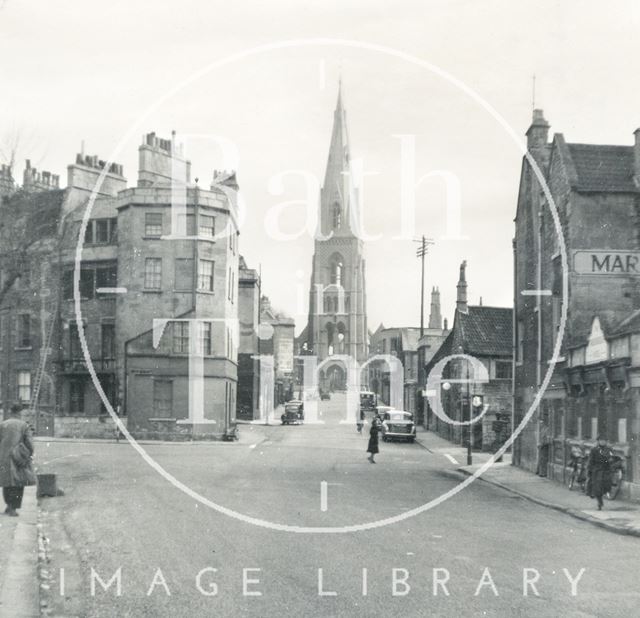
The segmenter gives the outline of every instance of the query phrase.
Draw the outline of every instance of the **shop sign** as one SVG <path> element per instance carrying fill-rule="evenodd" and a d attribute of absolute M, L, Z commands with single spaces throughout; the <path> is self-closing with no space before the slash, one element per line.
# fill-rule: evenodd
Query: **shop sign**
<path fill-rule="evenodd" d="M 603 275 L 640 275 L 640 252 L 635 251 L 588 251 L 580 250 L 574 252 L 574 271 L 578 274 Z"/>

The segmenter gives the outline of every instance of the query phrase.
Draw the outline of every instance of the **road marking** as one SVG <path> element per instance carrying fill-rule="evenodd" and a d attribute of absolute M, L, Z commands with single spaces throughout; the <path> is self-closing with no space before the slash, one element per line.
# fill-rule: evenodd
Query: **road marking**
<path fill-rule="evenodd" d="M 248 447 L 251 449 L 252 449 L 256 448 L 257 444 L 253 444 Z"/>
<path fill-rule="evenodd" d="M 452 463 L 456 465 L 459 465 L 459 463 L 454 457 L 447 453 L 444 453 L 445 457 Z"/>
<path fill-rule="evenodd" d="M 321 484 L 321 506 L 320 508 L 322 512 L 326 512 L 328 509 L 327 502 L 328 498 L 327 497 L 327 493 L 328 485 L 326 481 L 322 481 Z"/>
<path fill-rule="evenodd" d="M 521 295 L 526 296 L 552 296 L 552 290 L 546 289 L 540 290 L 523 290 L 521 291 Z"/>

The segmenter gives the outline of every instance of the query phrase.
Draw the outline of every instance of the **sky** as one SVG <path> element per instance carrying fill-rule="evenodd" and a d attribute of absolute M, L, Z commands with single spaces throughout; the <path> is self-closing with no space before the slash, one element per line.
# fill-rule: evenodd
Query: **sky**
<path fill-rule="evenodd" d="M 459 263 L 466 259 L 470 302 L 498 306 L 512 305 L 512 237 L 524 135 L 531 119 L 535 73 L 535 105 L 569 142 L 631 144 L 640 120 L 640 57 L 637 40 L 640 12 L 633 2 L 550 1 L 546 0 L 351 1 L 268 2 L 160 1 L 0 0 L 0 146 L 20 135 L 19 157 L 63 177 L 84 141 L 85 152 L 122 163 L 130 184 L 136 183 L 137 149 L 143 134 L 152 131 L 168 138 L 174 129 L 183 140 L 200 186 L 209 185 L 214 169 L 226 167 L 219 139 L 229 140 L 238 148 L 237 171 L 246 210 L 239 246 L 250 267 L 261 268 L 264 290 L 274 306 L 295 318 L 298 332 L 304 327 L 314 238 L 306 229 L 308 197 L 302 172 L 321 181 L 324 176 L 338 83 L 342 79 L 352 158 L 362 160 L 366 174 L 361 191 L 362 224 L 372 239 L 365 243 L 369 328 L 419 325 L 420 266 L 411 237 L 401 232 L 403 172 L 411 167 L 401 155 L 402 139 L 415 143 L 414 179 L 430 174 L 415 190 L 416 217 L 411 233 L 434 239 L 426 264 L 426 289 L 440 287 L 443 316 L 452 319 Z M 460 238 L 450 238 L 446 214 L 450 195 L 441 179 L 444 172 L 460 186 Z M 275 218 L 288 240 L 273 238 L 264 223 Z"/>

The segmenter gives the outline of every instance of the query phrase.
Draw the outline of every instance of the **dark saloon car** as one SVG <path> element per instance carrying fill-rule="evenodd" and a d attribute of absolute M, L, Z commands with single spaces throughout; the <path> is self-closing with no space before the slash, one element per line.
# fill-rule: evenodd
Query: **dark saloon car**
<path fill-rule="evenodd" d="M 383 441 L 388 441 L 393 439 L 406 440 L 410 442 L 414 442 L 416 437 L 416 427 L 411 413 L 399 410 L 387 410 L 382 416 L 382 437 Z"/>

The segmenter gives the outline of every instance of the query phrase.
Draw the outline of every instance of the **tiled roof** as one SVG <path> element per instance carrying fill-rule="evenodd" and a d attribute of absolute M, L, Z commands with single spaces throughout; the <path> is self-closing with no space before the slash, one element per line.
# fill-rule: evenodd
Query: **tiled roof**
<path fill-rule="evenodd" d="M 468 313 L 457 312 L 455 328 L 462 329 L 459 334 L 462 338 L 465 353 L 489 356 L 512 356 L 512 309 L 483 306 L 469 306 Z"/>
<path fill-rule="evenodd" d="M 452 354 L 454 335 L 453 329 L 451 330 L 445 339 L 440 347 L 435 353 L 426 365 L 428 369 L 434 366 L 436 363 Z"/>
<path fill-rule="evenodd" d="M 634 148 L 629 146 L 580 144 L 569 143 L 567 146 L 576 171 L 576 177 L 572 183 L 577 191 L 594 192 L 634 192 L 638 190 L 634 182 Z"/>

